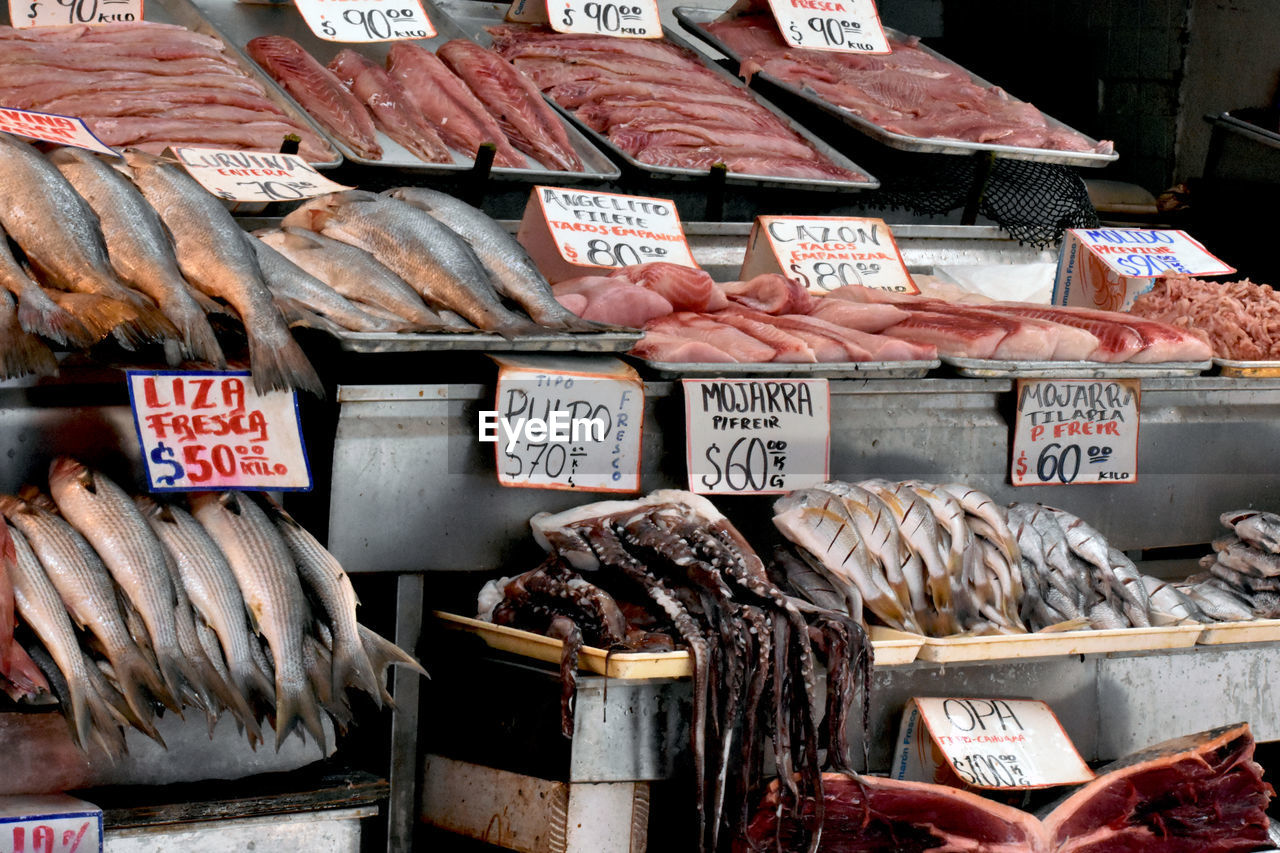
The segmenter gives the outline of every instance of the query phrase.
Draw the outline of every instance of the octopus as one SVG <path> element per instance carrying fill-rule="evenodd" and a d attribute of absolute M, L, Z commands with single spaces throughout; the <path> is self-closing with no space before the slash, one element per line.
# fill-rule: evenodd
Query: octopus
<path fill-rule="evenodd" d="M 779 815 L 798 817 L 808 836 L 803 849 L 816 851 L 822 838 L 824 769 L 854 775 L 848 732 L 858 694 L 862 695 L 861 719 L 865 752 L 872 652 L 863 624 L 840 610 L 792 594 L 791 566 L 776 564 L 774 576 L 738 530 L 705 498 L 679 490 L 660 490 L 638 500 L 597 502 L 555 514 L 541 513 L 531 519 L 532 534 L 549 556 L 539 567 L 516 577 L 490 583 L 480 595 L 481 612 L 495 622 L 540 631 L 562 639 L 562 730 L 572 736 L 572 697 L 577 654 L 585 639 L 605 649 L 656 649 L 664 639 L 688 650 L 692 663 L 692 700 L 690 734 L 700 851 L 721 849 L 723 840 L 742 838 L 750 816 L 749 805 L 768 775 L 777 775 Z M 825 663 L 826 704 L 817 702 L 820 662 Z M 773 766 L 766 769 L 766 742 L 772 746 Z"/>

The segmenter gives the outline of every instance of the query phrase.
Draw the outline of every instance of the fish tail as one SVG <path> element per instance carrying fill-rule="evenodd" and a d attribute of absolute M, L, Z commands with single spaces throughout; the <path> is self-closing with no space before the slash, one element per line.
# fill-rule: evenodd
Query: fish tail
<path fill-rule="evenodd" d="M 32 374 L 39 376 L 56 374 L 57 370 L 57 362 L 51 350 L 34 336 L 23 330 L 18 319 L 14 316 L 9 328 L 0 331 L 0 379 L 10 379 Z"/>
<path fill-rule="evenodd" d="M 301 725 L 312 735 L 320 746 L 322 754 L 327 752 L 326 737 L 320 717 L 320 709 L 310 684 L 305 677 L 292 683 L 287 682 L 277 672 L 275 724 L 276 748 L 278 752 L 285 738 Z"/>
<path fill-rule="evenodd" d="M 157 664 L 165 689 L 172 704 L 166 703 L 166 706 L 182 717 L 182 705 L 183 688 L 194 689 L 195 685 L 190 676 L 190 668 L 185 659 L 176 649 L 162 652 L 161 648 L 156 648 L 155 652 L 157 660 Z"/>
<path fill-rule="evenodd" d="M 357 637 L 335 637 L 332 659 L 332 683 L 335 694 L 341 695 L 348 686 L 354 687 L 368 694 L 378 706 L 382 706 L 382 686 L 376 674 L 371 659 Z"/>
<path fill-rule="evenodd" d="M 194 310 L 175 320 L 185 351 L 192 359 L 209 363 L 218 368 L 226 367 L 226 359 L 207 317 L 199 311 Z"/>
<path fill-rule="evenodd" d="M 152 707 L 142 691 L 144 689 L 167 707 L 177 712 L 180 706 L 166 687 L 159 672 L 139 650 L 131 650 L 124 655 L 118 655 L 112 663 L 120 689 L 127 703 L 140 718 L 149 721 L 153 718 Z"/>
<path fill-rule="evenodd" d="M 8 665 L 3 671 L 3 676 L 24 696 L 32 698 L 51 693 L 51 687 L 43 674 L 24 648 L 15 641 L 10 644 Z"/>
<path fill-rule="evenodd" d="M 514 317 L 512 319 L 505 321 L 494 328 L 493 332 L 509 340 L 527 335 L 547 334 L 548 329 L 530 320 Z"/>
<path fill-rule="evenodd" d="M 318 397 L 324 396 L 322 383 L 315 370 L 301 349 L 291 336 L 286 337 L 282 345 L 263 340 L 251 334 L 249 338 L 249 349 L 251 369 L 255 387 L 261 394 L 272 391 L 297 389 L 310 392 Z"/>
<path fill-rule="evenodd" d="M 219 315 L 232 316 L 231 310 L 226 306 L 199 290 L 184 283 L 184 288 L 199 308 L 207 315 Z"/>
<path fill-rule="evenodd" d="M 235 686 L 245 698 L 249 698 L 256 695 L 270 702 L 275 699 L 275 687 L 268 675 L 250 659 L 242 661 L 237 661 L 235 665 L 230 666 L 230 677 Z"/>
<path fill-rule="evenodd" d="M 163 342 L 172 339 L 181 339 L 181 334 L 178 329 L 149 298 L 135 291 L 130 291 L 126 301 L 135 309 L 137 317 L 132 325 L 133 329 L 147 341 Z"/>
<path fill-rule="evenodd" d="M 66 292 L 45 290 L 54 302 L 64 310 L 74 315 L 88 332 L 88 343 L 97 343 L 119 328 L 122 345 L 131 346 L 143 342 L 134 328 L 138 313 L 131 305 L 99 294 Z"/>
<path fill-rule="evenodd" d="M 429 678 L 429 675 L 417 660 L 390 641 L 362 625 L 359 626 L 360 639 L 373 670 L 378 676 L 380 692 L 383 702 L 394 708 L 394 701 L 381 682 L 390 666 L 396 664 L 406 666 L 421 675 Z"/>
<path fill-rule="evenodd" d="M 205 686 L 245 729 L 251 742 L 255 744 L 264 740 L 255 715 L 244 694 L 233 687 L 224 679 L 210 660 L 202 655 L 200 660 L 196 661 L 200 677 Z"/>
<path fill-rule="evenodd" d="M 30 292 L 25 291 L 18 296 L 18 321 L 21 327 L 28 332 L 42 336 L 59 344 L 79 348 L 89 347 L 107 333 L 96 336 L 71 312 L 51 299 L 34 297 Z"/>

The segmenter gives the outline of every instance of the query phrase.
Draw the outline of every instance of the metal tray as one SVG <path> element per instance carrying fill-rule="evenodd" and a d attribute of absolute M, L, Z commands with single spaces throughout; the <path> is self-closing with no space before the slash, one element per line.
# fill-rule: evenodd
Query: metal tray
<path fill-rule="evenodd" d="M 263 86 L 267 98 L 281 108 L 286 115 L 313 130 L 320 139 L 328 142 L 329 138 L 322 128 L 271 78 L 267 75 L 229 38 L 200 13 L 200 9 L 188 0 L 148 0 L 145 6 L 144 19 L 151 22 L 181 25 L 191 31 L 217 38 L 225 45 L 227 55 L 246 75 Z M 342 164 L 342 155 L 337 147 L 330 144 L 331 159 L 311 164 L 318 168 L 332 168 Z M 0 24 L 8 25 L 10 21 L 8 6 L 0 6 Z"/>
<path fill-rule="evenodd" d="M 256 36 L 268 34 L 282 35 L 293 39 L 323 64 L 345 48 L 350 48 L 378 62 L 384 62 L 390 42 L 351 44 L 326 41 L 315 36 L 292 3 L 264 5 L 227 0 L 199 0 L 199 8 L 210 21 L 225 32 L 239 49 Z M 604 181 L 613 180 L 621 176 L 618 167 L 571 125 L 567 130 L 574 149 L 584 164 L 584 170 L 577 172 L 556 171 L 547 169 L 525 155 L 529 167 L 520 169 L 493 167 L 490 173 L 494 178 L 545 181 L 581 180 Z M 425 163 L 378 129 L 377 140 L 384 152 L 382 160 L 373 160 L 360 156 L 322 128 L 321 133 L 340 150 L 348 161 L 367 166 L 383 166 L 427 174 L 462 174 L 474 169 L 473 159 L 454 151 L 454 163 Z M 465 38 L 466 34 L 428 0 L 422 3 L 438 35 L 432 39 L 412 41 L 432 51 L 453 38 Z M 267 76 L 245 56 L 259 76 Z"/>
<path fill-rule="evenodd" d="M 344 351 L 365 354 L 444 351 L 524 352 L 575 352 L 608 353 L 627 352 L 643 337 L 641 332 L 561 333 L 533 334 L 510 339 L 489 333 L 397 333 L 334 331 L 334 335 Z"/>
<path fill-rule="evenodd" d="M 1219 368 L 1221 375 L 1226 376 L 1245 378 L 1269 378 L 1280 377 L 1280 361 L 1272 360 L 1237 360 L 1218 358 L 1212 358 L 1212 364 Z"/>
<path fill-rule="evenodd" d="M 739 90 L 746 90 L 759 104 L 772 113 L 784 124 L 837 166 L 866 175 L 867 181 L 828 180 L 750 175 L 728 172 L 724 182 L 729 185 L 831 191 L 872 190 L 879 188 L 879 181 L 834 148 L 797 123 L 774 105 L 744 85 L 739 79 L 716 64 L 669 28 L 664 27 L 664 37 L 673 44 L 691 50 L 708 69 Z M 711 170 L 663 166 L 642 163 L 618 147 L 604 135 L 580 122 L 573 114 L 548 98 L 549 103 L 598 146 L 639 174 L 649 177 L 688 180 L 708 180 Z M 484 27 L 506 22 L 504 18 L 508 5 L 471 0 L 438 0 L 436 8 L 443 10 L 477 42 L 487 46 L 493 43 Z"/>
<path fill-rule="evenodd" d="M 1211 368 L 1213 362 L 1170 362 L 1143 364 L 1094 362 L 1088 361 L 1029 361 L 963 358 L 943 355 L 940 361 L 955 368 L 961 376 L 976 378 L 1094 378 L 1098 379 L 1196 376 Z"/>
<path fill-rule="evenodd" d="M 817 364 L 772 363 L 668 363 L 636 359 L 664 378 L 821 378 L 844 379 L 873 378 L 893 379 L 922 377 L 941 364 L 939 360 L 829 363 Z"/>
<path fill-rule="evenodd" d="M 761 71 L 757 75 L 783 91 L 840 119 L 882 144 L 895 149 L 920 153 L 971 154 L 975 152 L 989 152 L 999 157 L 1087 167 L 1100 167 L 1116 160 L 1119 155 L 1090 152 L 1072 152 L 935 138 L 923 138 L 892 132 L 846 109 L 833 104 L 808 91 Z M 719 10 L 683 6 L 674 8 L 674 14 L 684 28 L 722 53 L 736 64 L 740 64 L 740 58 L 725 44 L 700 25 L 714 21 L 724 13 Z M 974 84 L 986 88 L 994 85 L 962 68 Z M 1051 127 L 1078 131 L 1042 112 Z M 919 47 L 929 55 L 951 62 L 921 42 Z M 903 40 L 907 35 L 885 26 L 885 34 Z M 1085 136 L 1088 141 L 1095 144 L 1099 141 Z"/>

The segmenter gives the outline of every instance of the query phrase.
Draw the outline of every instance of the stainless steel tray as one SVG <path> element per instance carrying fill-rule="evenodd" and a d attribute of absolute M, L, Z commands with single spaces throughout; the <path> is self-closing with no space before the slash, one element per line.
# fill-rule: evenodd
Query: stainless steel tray
<path fill-rule="evenodd" d="M 900 150 L 923 153 L 961 154 L 988 151 L 999 157 L 1087 167 L 1100 167 L 1116 160 L 1119 155 L 1115 153 L 1073 152 L 910 136 L 890 131 L 846 109 L 833 104 L 808 91 L 761 71 L 756 74 L 791 95 L 833 115 L 884 145 Z M 675 16 L 685 29 L 710 45 L 737 64 L 741 59 L 726 44 L 701 27 L 724 14 L 719 10 L 681 6 L 674 9 Z M 963 69 L 975 85 L 990 89 L 993 84 Z M 1044 114 L 1049 126 L 1078 132 L 1064 123 Z M 885 26 L 885 33 L 900 40 L 907 35 Z M 932 56 L 946 60 L 943 56 L 922 43 L 919 47 Z M 1086 137 L 1089 142 L 1097 144 L 1098 140 Z"/>
<path fill-rule="evenodd" d="M 225 0 L 199 0 L 199 7 L 210 21 L 225 32 L 239 49 L 256 36 L 270 34 L 282 35 L 293 39 L 323 64 L 345 48 L 351 48 L 378 62 L 384 61 L 390 46 L 388 42 L 353 44 L 326 41 L 315 36 L 292 3 L 265 5 Z M 490 172 L 495 178 L 544 181 L 584 180 L 601 181 L 613 180 L 621 176 L 618 167 L 573 126 L 568 126 L 569 139 L 585 168 L 578 172 L 555 171 L 547 169 L 525 155 L 529 167 L 518 169 L 493 167 Z M 456 152 L 452 163 L 425 163 L 378 129 L 377 140 L 384 153 L 381 160 L 371 160 L 355 153 L 339 139 L 321 130 L 350 162 L 368 166 L 384 166 L 426 174 L 458 174 L 473 170 L 472 158 Z M 451 39 L 465 38 L 466 34 L 428 0 L 422 3 L 437 33 L 436 38 L 413 42 L 432 51 Z M 250 61 L 258 75 L 265 76 L 261 70 Z"/>
<path fill-rule="evenodd" d="M 262 85 L 268 98 L 279 107 L 291 118 L 310 128 L 323 140 L 328 141 L 328 136 L 319 126 L 282 88 L 243 53 L 236 44 L 201 14 L 200 10 L 189 0 L 149 0 L 145 5 L 144 19 L 152 22 L 181 25 L 191 31 L 218 38 L 225 46 L 228 57 L 236 63 L 246 75 Z M 331 159 L 311 164 L 318 168 L 332 168 L 342 164 L 342 155 L 336 146 L 330 145 Z M 0 5 L 0 24 L 8 25 L 10 21 L 8 5 Z"/>
<path fill-rule="evenodd" d="M 832 191 L 873 190 L 881 186 L 879 181 L 834 148 L 797 123 L 778 108 L 744 85 L 741 80 L 717 65 L 670 29 L 664 27 L 665 38 L 673 44 L 692 50 L 705 66 L 735 88 L 746 91 L 762 106 L 778 117 L 781 122 L 839 167 L 866 175 L 867 181 L 847 181 L 750 175 L 728 172 L 725 181 L 727 185 Z M 484 27 L 503 23 L 508 4 L 477 2 L 473 0 L 438 0 L 436 7 L 448 15 L 477 42 L 487 46 L 493 43 Z M 604 135 L 580 122 L 572 113 L 548 98 L 549 102 L 597 145 L 636 172 L 649 177 L 689 180 L 708 180 L 709 170 L 654 165 L 640 162 L 618 147 Z"/>
<path fill-rule="evenodd" d="M 940 361 L 955 368 L 960 375 L 975 378 L 1142 378 L 1195 376 L 1211 368 L 1213 362 L 1170 362 L 1145 364 L 1109 363 L 1086 361 L 1027 361 L 965 358 L 942 356 Z"/>
<path fill-rule="evenodd" d="M 1212 361 L 1213 365 L 1219 368 L 1222 375 L 1237 377 L 1267 378 L 1280 377 L 1280 360 L 1235 360 L 1214 357 Z"/>
<path fill-rule="evenodd" d="M 940 360 L 829 363 L 817 364 L 774 363 L 680 363 L 658 362 L 635 359 L 665 378 L 820 378 L 843 379 L 875 378 L 886 379 L 919 378 L 940 365 Z"/>
<path fill-rule="evenodd" d="M 516 352 L 569 352 L 612 353 L 628 351 L 642 338 L 642 332 L 554 333 L 526 335 L 510 340 L 491 333 L 364 333 L 346 331 L 334 334 L 343 350 L 363 354 L 450 351 Z"/>

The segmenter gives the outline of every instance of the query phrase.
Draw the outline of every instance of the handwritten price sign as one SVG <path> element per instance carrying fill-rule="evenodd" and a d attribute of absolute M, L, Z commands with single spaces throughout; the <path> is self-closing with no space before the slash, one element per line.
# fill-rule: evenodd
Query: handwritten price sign
<path fill-rule="evenodd" d="M 309 490 L 312 485 L 294 392 L 257 393 L 248 371 L 128 371 L 128 380 L 133 413 L 151 491 L 248 490 Z"/>
<path fill-rule="evenodd" d="M 317 37 L 333 42 L 358 43 L 433 38 L 436 32 L 419 0 L 295 0 L 295 4 L 308 26 Z"/>
<path fill-rule="evenodd" d="M 102 849 L 102 813 L 93 804 L 61 794 L 44 795 L 21 795 L 0 797 L 0 853 L 99 853 Z"/>
<path fill-rule="evenodd" d="M 1018 399 L 1010 482 L 1016 486 L 1137 482 L 1137 444 L 1139 424 L 1140 380 L 1022 379 L 1017 384 Z"/>
<path fill-rule="evenodd" d="M 300 200 L 351 188 L 336 183 L 323 176 L 297 154 L 275 154 L 203 148 L 181 147 L 169 150 L 188 173 L 210 192 L 225 200 L 243 202 L 255 201 L 267 202 Z"/>
<path fill-rule="evenodd" d="M 120 156 L 118 152 L 102 143 L 89 129 L 82 119 L 73 117 L 7 108 L 0 108 L 0 131 L 42 141 L 77 147 L 113 156 Z"/>
<path fill-rule="evenodd" d="M 891 52 L 873 0 L 769 0 L 769 4 L 784 40 L 791 46 L 820 50 L 882 54 Z"/>
<path fill-rule="evenodd" d="M 548 0 L 547 11 L 549 22 L 552 28 L 560 32 L 638 38 L 658 38 L 663 35 L 657 4 L 651 0 L 626 0 L 622 2 L 600 2 L 596 0 Z"/>
<path fill-rule="evenodd" d="M 14 28 L 19 28 L 84 24 L 91 25 L 113 23 L 123 23 L 143 20 L 144 0 L 9 0 L 10 20 Z"/>
<path fill-rule="evenodd" d="M 795 217 L 759 216 L 754 223 L 740 276 L 744 281 L 764 273 L 780 273 L 801 283 L 813 292 L 828 292 L 847 285 L 858 285 L 905 294 L 918 294 L 919 290 L 910 276 L 889 227 L 879 218 Z"/>
<path fill-rule="evenodd" d="M 828 385 L 825 379 L 791 380 L 721 380 L 685 380 L 687 466 L 690 491 L 702 494 L 778 494 L 820 483 L 828 479 L 830 426 Z"/>

